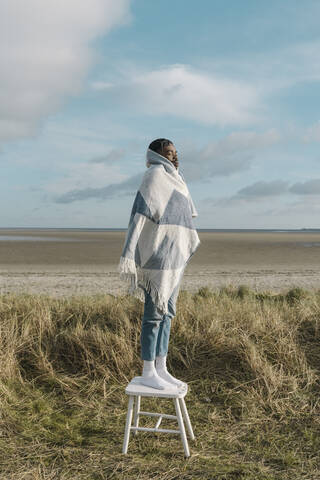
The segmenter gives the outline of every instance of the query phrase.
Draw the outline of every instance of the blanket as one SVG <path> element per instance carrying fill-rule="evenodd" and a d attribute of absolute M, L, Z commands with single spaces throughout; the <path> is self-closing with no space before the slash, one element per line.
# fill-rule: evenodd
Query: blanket
<path fill-rule="evenodd" d="M 153 302 L 163 314 L 168 313 L 168 301 L 173 292 L 178 286 L 185 268 L 191 257 L 199 246 L 200 241 L 192 219 L 198 215 L 182 173 L 166 158 L 148 148 L 146 159 L 147 168 L 135 197 L 130 217 L 125 241 L 118 268 L 121 279 L 130 282 L 129 293 L 135 294 L 139 288 L 148 292 L 151 296 Z M 140 299 L 142 294 L 140 289 Z"/>

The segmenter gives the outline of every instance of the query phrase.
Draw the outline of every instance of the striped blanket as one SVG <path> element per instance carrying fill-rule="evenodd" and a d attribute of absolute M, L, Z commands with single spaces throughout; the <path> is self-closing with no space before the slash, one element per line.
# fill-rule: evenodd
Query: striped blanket
<path fill-rule="evenodd" d="M 196 250 L 200 243 L 192 218 L 198 215 L 183 176 L 168 159 L 148 148 L 146 160 L 147 169 L 137 192 L 132 209 L 125 241 L 118 268 L 121 280 L 130 281 L 129 293 L 136 294 L 142 299 L 142 291 L 138 287 L 147 291 L 155 304 L 161 312 L 168 313 L 168 300 L 176 287 L 177 289 L 187 263 Z"/>

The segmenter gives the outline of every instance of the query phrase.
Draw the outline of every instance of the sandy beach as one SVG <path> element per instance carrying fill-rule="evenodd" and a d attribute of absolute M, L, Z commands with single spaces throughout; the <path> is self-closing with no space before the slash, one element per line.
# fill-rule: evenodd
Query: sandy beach
<path fill-rule="evenodd" d="M 8 229 L 0 229 L 0 294 L 12 292 L 42 293 L 57 297 L 78 294 L 110 293 L 114 295 L 127 292 L 127 285 L 119 279 L 117 268 L 125 237 L 125 231 L 83 231 L 52 229 L 48 230 Z M 199 232 L 201 244 L 185 270 L 181 288 L 194 292 L 203 285 L 214 289 L 227 285 L 247 285 L 257 291 L 270 290 L 277 292 L 296 286 L 311 289 L 320 289 L 320 232 Z"/>

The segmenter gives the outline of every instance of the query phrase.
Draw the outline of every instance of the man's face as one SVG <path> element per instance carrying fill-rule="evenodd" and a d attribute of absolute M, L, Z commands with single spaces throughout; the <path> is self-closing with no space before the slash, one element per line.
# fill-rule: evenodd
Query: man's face
<path fill-rule="evenodd" d="M 177 151 L 174 145 L 173 144 L 169 144 L 169 145 L 163 147 L 163 149 L 162 154 L 160 151 L 159 153 L 173 163 L 176 168 L 178 168 L 179 163 L 178 160 Z"/>

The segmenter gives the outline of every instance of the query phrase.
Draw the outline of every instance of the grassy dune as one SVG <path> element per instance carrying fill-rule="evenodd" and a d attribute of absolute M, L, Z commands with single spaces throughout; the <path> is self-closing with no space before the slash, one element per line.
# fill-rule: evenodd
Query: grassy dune
<path fill-rule="evenodd" d="M 238 290 L 232 287 L 213 292 L 204 287 L 194 294 L 182 290 L 179 296 L 177 314 L 172 324 L 168 362 L 168 371 L 190 384 L 186 402 L 196 438 L 194 442 L 189 440 L 191 456 L 185 460 L 180 436 L 139 432 L 137 437 L 131 436 L 127 456 L 121 454 L 128 397 L 123 392 L 132 377 L 141 374 L 140 343 L 140 327 L 143 305 L 138 299 L 128 296 L 97 295 L 56 299 L 41 295 L 0 295 L 0 480 L 113 479 L 165 480 L 186 479 L 318 480 L 320 476 L 320 381 L 320 293 L 293 289 L 285 294 L 255 293 L 242 285 Z M 174 413 L 173 401 L 142 398 L 142 409 Z M 154 426 L 154 420 L 142 416 L 140 426 Z M 175 423 L 164 419 L 161 426 L 176 428 Z"/>

